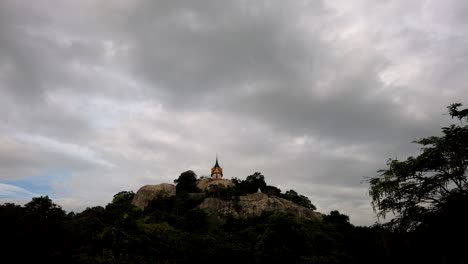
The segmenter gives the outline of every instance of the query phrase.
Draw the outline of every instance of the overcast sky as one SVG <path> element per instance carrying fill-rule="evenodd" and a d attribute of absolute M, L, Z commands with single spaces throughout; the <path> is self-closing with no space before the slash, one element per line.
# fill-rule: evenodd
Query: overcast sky
<path fill-rule="evenodd" d="M 123 0 L 37 1 L 1 0 L 0 5 L 0 202 L 25 202 L 38 195 L 48 195 L 67 210 L 79 211 L 88 206 L 106 205 L 115 193 L 124 190 L 138 191 L 139 186 L 173 181 L 181 172 L 191 169 L 200 176 L 209 174 L 217 153 L 226 178 L 243 178 L 257 171 L 265 175 L 268 184 L 277 186 L 283 191 L 291 189 L 308 196 L 321 213 L 337 210 L 350 216 L 352 224 L 371 225 L 376 221 L 370 205 L 365 177 L 375 176 L 389 158 L 405 158 L 418 153 L 418 146 L 409 142 L 422 137 L 440 134 L 440 127 L 451 122 L 444 108 L 452 102 L 468 103 L 468 1 L 407 1 L 344 0 L 340 1 L 233 1 Z"/>

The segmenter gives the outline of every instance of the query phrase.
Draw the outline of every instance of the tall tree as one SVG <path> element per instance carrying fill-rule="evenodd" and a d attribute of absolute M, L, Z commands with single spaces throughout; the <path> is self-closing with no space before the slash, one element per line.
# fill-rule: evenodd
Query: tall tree
<path fill-rule="evenodd" d="M 189 170 L 184 172 L 178 177 L 179 178 L 174 180 L 174 183 L 177 184 L 176 187 L 176 191 L 177 193 L 182 192 L 200 192 L 196 185 L 197 180 L 197 176 L 193 171 Z"/>
<path fill-rule="evenodd" d="M 245 185 L 247 190 L 248 190 L 248 193 L 254 193 L 258 191 L 259 190 L 263 192 L 265 189 L 267 185 L 265 181 L 265 177 L 259 172 L 255 172 L 254 174 L 247 176 L 246 180 L 244 182 Z"/>
<path fill-rule="evenodd" d="M 391 212 L 396 216 L 387 224 L 391 227 L 406 230 L 413 230 L 422 224 L 433 221 L 434 217 L 443 213 L 452 201 L 467 201 L 468 193 L 467 175 L 468 155 L 468 109 L 458 110 L 463 105 L 459 103 L 447 106 L 449 115 L 460 120 L 460 124 L 454 124 L 442 128 L 442 136 L 434 136 L 420 139 L 414 142 L 422 146 L 420 154 L 416 157 L 409 156 L 406 160 L 388 159 L 387 168 L 379 171 L 379 175 L 369 179 L 370 186 L 369 193 L 372 199 L 372 204 L 379 217 L 384 217 Z"/>
<path fill-rule="evenodd" d="M 42 196 L 38 197 L 35 197 L 29 202 L 24 205 L 26 212 L 31 215 L 32 214 L 38 217 L 43 218 L 53 219 L 60 218 L 64 216 L 65 216 L 65 211 L 58 205 L 52 202 L 52 200 L 47 196 Z"/>

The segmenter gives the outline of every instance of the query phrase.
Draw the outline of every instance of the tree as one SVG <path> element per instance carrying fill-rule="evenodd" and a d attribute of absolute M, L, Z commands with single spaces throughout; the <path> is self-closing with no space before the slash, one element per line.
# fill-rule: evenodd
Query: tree
<path fill-rule="evenodd" d="M 176 193 L 183 192 L 200 192 L 200 190 L 196 187 L 197 177 L 197 176 L 193 171 L 189 170 L 182 173 L 181 174 L 178 178 L 179 179 L 174 180 L 174 183 L 177 184 L 176 189 Z"/>
<path fill-rule="evenodd" d="M 338 211 L 336 210 L 332 210 L 329 215 L 324 215 L 323 220 L 327 223 L 339 225 L 350 225 L 349 220 L 349 216 L 342 214 Z"/>
<path fill-rule="evenodd" d="M 442 213 L 451 201 L 467 201 L 468 193 L 467 175 L 468 157 L 468 118 L 468 109 L 458 110 L 463 105 L 459 103 L 447 106 L 449 115 L 460 120 L 460 125 L 453 124 L 442 128 L 442 136 L 434 136 L 420 139 L 414 142 L 422 146 L 420 155 L 416 157 L 409 156 L 406 160 L 388 159 L 387 168 L 379 171 L 379 176 L 369 178 L 370 187 L 369 192 L 372 199 L 372 205 L 378 216 L 384 218 L 390 212 L 394 213 L 396 217 L 387 224 L 392 228 L 403 230 L 414 230 L 423 224 L 427 224 L 429 220 Z"/>
<path fill-rule="evenodd" d="M 280 196 L 281 194 L 281 190 L 278 188 L 274 186 L 268 185 L 265 188 L 265 193 L 267 193 L 269 195 L 273 195 Z"/>
<path fill-rule="evenodd" d="M 253 193 L 258 192 L 259 189 L 263 192 L 265 189 L 267 185 L 265 181 L 265 177 L 259 172 L 255 172 L 254 174 L 247 176 L 246 180 L 241 184 L 244 184 L 245 185 L 245 189 L 246 189 L 248 193 Z"/>
<path fill-rule="evenodd" d="M 20 218 L 22 229 L 17 234 L 21 242 L 21 246 L 24 251 L 20 258 L 26 258 L 17 262 L 30 262 L 34 261 L 42 263 L 63 263 L 68 262 L 66 256 L 71 241 L 67 239 L 69 233 L 66 227 L 65 223 L 67 219 L 65 211 L 58 205 L 54 203 L 48 196 L 33 197 L 24 207 L 25 214 Z M 28 255 L 23 253 L 28 251 Z"/>
<path fill-rule="evenodd" d="M 296 191 L 292 190 L 288 190 L 290 191 L 286 191 L 284 195 L 282 197 L 287 199 L 297 204 L 305 207 L 312 210 L 316 210 L 316 209 L 315 205 L 312 204 L 308 197 L 298 194 Z"/>
<path fill-rule="evenodd" d="M 60 206 L 52 202 L 52 200 L 47 196 L 41 196 L 39 197 L 35 197 L 29 202 L 24 206 L 27 213 L 42 218 L 56 219 L 65 216 L 65 213 Z"/>
<path fill-rule="evenodd" d="M 136 194 L 132 191 L 121 191 L 113 196 L 113 198 L 112 203 L 117 204 L 117 203 L 121 203 L 130 204 L 135 195 Z"/>

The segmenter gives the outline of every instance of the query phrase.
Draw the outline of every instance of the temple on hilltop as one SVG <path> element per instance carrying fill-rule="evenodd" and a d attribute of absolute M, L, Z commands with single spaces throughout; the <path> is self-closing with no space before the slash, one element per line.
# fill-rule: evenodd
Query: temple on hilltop
<path fill-rule="evenodd" d="M 214 166 L 211 170 L 211 179 L 222 179 L 223 175 L 223 171 L 221 167 L 220 167 L 218 163 L 218 159 L 216 155 L 216 162 Z"/>

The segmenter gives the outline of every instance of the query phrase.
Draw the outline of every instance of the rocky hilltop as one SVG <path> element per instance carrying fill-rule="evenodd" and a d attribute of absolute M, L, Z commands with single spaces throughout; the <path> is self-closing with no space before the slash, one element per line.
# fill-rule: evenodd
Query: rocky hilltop
<path fill-rule="evenodd" d="M 300 218 L 311 220 L 321 220 L 323 215 L 305 207 L 301 206 L 283 198 L 258 192 L 256 193 L 233 197 L 231 200 L 223 200 L 218 198 L 208 197 L 203 200 L 197 207 L 222 218 L 230 216 L 238 218 L 244 218 L 258 216 L 265 212 L 280 212 L 292 214 Z M 146 185 L 140 188 L 136 193 L 133 199 L 132 204 L 142 209 L 146 207 L 151 200 L 166 197 L 176 196 L 176 186 L 173 184 L 163 183 L 156 185 Z M 210 189 L 214 185 L 220 185 L 226 188 L 235 186 L 231 180 L 221 179 L 222 180 L 201 179 L 197 181 L 197 187 L 203 191 Z"/>
<path fill-rule="evenodd" d="M 155 199 L 159 198 L 175 196 L 176 194 L 176 188 L 174 184 L 162 183 L 157 185 L 145 185 L 139 189 L 132 200 L 132 204 L 142 209 L 143 209 L 147 206 L 149 202 Z"/>
<path fill-rule="evenodd" d="M 321 220 L 322 216 L 321 214 L 282 198 L 275 196 L 270 196 L 264 193 L 255 193 L 242 196 L 238 196 L 239 200 L 226 201 L 216 198 L 206 198 L 198 207 L 221 217 L 226 217 L 231 216 L 239 218 L 243 218 L 259 216 L 264 212 L 275 212 L 290 213 L 300 218 L 311 220 Z"/>

